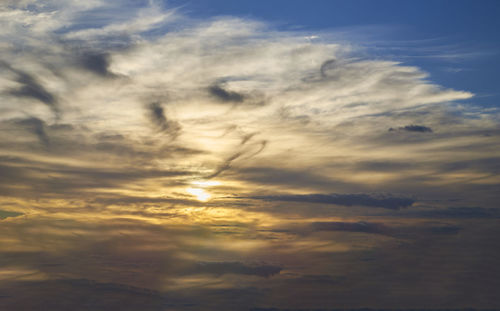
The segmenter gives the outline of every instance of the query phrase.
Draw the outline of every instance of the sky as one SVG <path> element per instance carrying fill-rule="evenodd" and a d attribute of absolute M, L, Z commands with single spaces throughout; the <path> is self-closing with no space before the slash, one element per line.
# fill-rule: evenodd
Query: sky
<path fill-rule="evenodd" d="M 498 33 L 500 5 L 497 1 L 233 1 L 57 0 L 0 2 L 0 265 L 0 310 L 244 310 L 255 311 L 369 309 L 379 310 L 500 309 L 499 227 L 500 118 L 498 84 L 500 42 Z"/>

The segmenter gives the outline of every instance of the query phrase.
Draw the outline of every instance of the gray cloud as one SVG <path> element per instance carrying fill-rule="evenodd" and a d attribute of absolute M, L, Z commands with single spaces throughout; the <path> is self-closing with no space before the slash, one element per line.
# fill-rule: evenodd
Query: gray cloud
<path fill-rule="evenodd" d="M 209 93 L 214 96 L 220 100 L 224 102 L 240 103 L 245 100 L 245 96 L 244 95 L 237 92 L 225 90 L 222 86 L 218 84 L 214 84 L 208 88 Z"/>
<path fill-rule="evenodd" d="M 245 144 L 250 140 L 256 135 L 259 133 L 255 132 L 253 133 L 251 133 L 243 135 L 242 139 L 240 143 L 240 145 L 244 145 Z"/>
<path fill-rule="evenodd" d="M 269 277 L 274 275 L 279 274 L 282 269 L 281 267 L 272 265 L 247 265 L 240 262 L 202 262 L 197 265 L 194 269 L 189 272 L 194 273 L 209 273 L 217 275 L 229 274 L 233 274 L 254 275 L 264 277 Z"/>
<path fill-rule="evenodd" d="M 109 71 L 110 61 L 110 53 L 89 53 L 82 56 L 79 62 L 82 67 L 100 76 L 105 77 L 111 77 L 115 75 Z"/>
<path fill-rule="evenodd" d="M 3 293 L 6 296 L 1 297 L 0 308 L 7 310 L 16 310 L 20 308 L 26 310 L 67 310 L 69 305 L 71 310 L 125 310 L 129 311 L 136 310 L 165 310 L 165 306 L 169 305 L 177 307 L 186 303 L 180 304 L 178 299 L 168 297 L 157 291 L 123 284 L 102 282 L 86 279 L 59 279 L 57 280 L 14 282 L 9 282 L 9 289 L 4 288 Z"/>
<path fill-rule="evenodd" d="M 314 231 L 340 231 L 357 232 L 379 234 L 386 235 L 390 234 L 390 229 L 384 225 L 379 223 L 357 222 L 314 222 L 310 225 Z"/>
<path fill-rule="evenodd" d="M 44 121 L 35 117 L 25 119 L 17 120 L 16 119 L 15 123 L 24 127 L 31 132 L 36 135 L 42 145 L 47 146 L 45 147 L 49 146 L 50 142 L 49 136 L 47 134 L 45 128 L 46 126 Z"/>
<path fill-rule="evenodd" d="M 231 167 L 232 162 L 246 154 L 250 152 L 252 150 L 248 148 L 245 149 L 237 152 L 236 152 L 229 157 L 218 167 L 214 173 L 210 174 L 207 178 L 213 178 L 230 169 Z M 248 159 L 253 157 L 257 155 L 262 152 L 265 148 L 267 144 L 267 140 L 263 140 L 258 143 L 259 147 L 257 150 L 250 154 L 245 157 L 244 159 Z M 240 142 L 240 146 L 247 142 L 253 135 L 253 133 L 249 138 L 245 140 L 245 136 L 243 139 L 241 143 Z"/>
<path fill-rule="evenodd" d="M 15 212 L 10 211 L 0 210 L 0 219 L 3 219 L 11 217 L 16 217 L 24 214 L 21 213 Z"/>
<path fill-rule="evenodd" d="M 375 234 L 398 238 L 417 238 L 422 235 L 449 235 L 456 234 L 462 230 L 462 227 L 456 225 L 436 223 L 424 223 L 417 225 L 400 225 L 394 226 L 389 223 L 373 222 L 360 221 L 356 222 L 350 221 L 325 221 L 323 222 L 313 222 L 304 228 L 290 228 L 287 232 L 299 234 L 299 235 L 322 231 L 345 232 L 349 232 Z"/>
<path fill-rule="evenodd" d="M 115 188 L 120 188 L 131 183 L 136 183 L 142 180 L 159 179 L 174 179 L 193 174 L 185 170 L 167 170 L 148 168 L 131 168 L 126 166 L 121 168 L 103 168 L 81 167 L 64 164 L 47 163 L 24 159 L 8 157 L 0 157 L 0 193 L 14 195 L 23 195 L 24 197 L 35 196 L 45 197 L 50 196 L 55 194 L 63 196 L 67 195 L 72 196 L 80 196 L 83 189 Z M 19 190 L 19 185 L 23 185 L 23 190 Z"/>
<path fill-rule="evenodd" d="M 336 65 L 336 61 L 335 59 L 331 59 L 324 62 L 322 64 L 320 68 L 320 71 L 322 78 L 327 78 L 328 76 L 327 71 L 333 69 Z"/>
<path fill-rule="evenodd" d="M 243 155 L 243 152 L 236 152 L 226 159 L 215 171 L 215 172 L 206 177 L 209 178 L 207 179 L 213 178 L 219 175 L 225 171 L 231 168 L 231 165 L 233 161 L 237 159 Z"/>
<path fill-rule="evenodd" d="M 500 209 L 494 208 L 470 207 L 450 207 L 446 208 L 440 208 L 419 210 L 406 211 L 399 216 L 406 217 L 411 217 L 434 218 L 450 218 L 465 219 L 484 218 L 493 219 L 500 218 Z"/>
<path fill-rule="evenodd" d="M 419 168 L 418 164 L 414 162 L 408 162 L 386 161 L 382 161 L 367 161 L 357 162 L 355 165 L 355 169 L 370 171 L 391 172 L 405 170 Z"/>
<path fill-rule="evenodd" d="M 443 163 L 438 166 L 442 172 L 449 172 L 463 170 L 472 170 L 485 173 L 496 174 L 500 173 L 500 157 L 483 157 L 483 158 L 467 160 L 459 161 L 451 161 L 447 163 Z"/>
<path fill-rule="evenodd" d="M 152 103 L 147 106 L 149 114 L 150 120 L 154 123 L 159 132 L 171 135 L 172 139 L 176 139 L 180 133 L 181 127 L 179 123 L 175 121 L 169 120 L 165 115 L 164 109 L 162 105 L 156 101 Z"/>
<path fill-rule="evenodd" d="M 391 131 L 403 131 L 414 132 L 427 133 L 431 133 L 434 131 L 429 127 L 421 125 L 407 125 L 407 126 L 395 128 L 391 128 L 387 131 L 393 132 Z"/>
<path fill-rule="evenodd" d="M 307 195 L 281 195 L 259 196 L 252 197 L 255 199 L 270 201 L 283 201 L 298 202 L 317 203 L 332 204 L 346 206 L 361 205 L 361 206 L 385 208 L 390 209 L 398 209 L 411 206 L 415 201 L 414 199 L 401 197 L 379 196 L 374 196 L 366 194 L 309 194 Z"/>
<path fill-rule="evenodd" d="M 261 141 L 257 144 L 261 146 L 254 152 L 250 154 L 247 158 L 250 158 L 255 156 L 262 152 L 266 147 L 268 143 L 268 141 L 267 140 L 263 140 Z"/>
<path fill-rule="evenodd" d="M 56 118 L 60 118 L 60 110 L 58 105 L 58 101 L 55 95 L 51 93 L 39 82 L 37 78 L 26 72 L 13 68 L 5 62 L 0 62 L 0 66 L 4 67 L 16 74 L 16 81 L 21 85 L 20 87 L 11 89 L 8 93 L 13 96 L 20 97 L 25 97 L 38 100 L 43 103 L 50 108 L 56 117 Z"/>
<path fill-rule="evenodd" d="M 333 187 L 337 189 L 348 189 L 358 185 L 351 184 L 351 183 L 339 180 L 331 179 L 325 176 L 316 173 L 306 169 L 292 169 L 267 166 L 255 166 L 251 167 L 240 168 L 235 172 L 239 179 L 259 184 L 270 185 L 276 185 L 300 188 L 305 186 L 318 188 L 327 190 Z"/>

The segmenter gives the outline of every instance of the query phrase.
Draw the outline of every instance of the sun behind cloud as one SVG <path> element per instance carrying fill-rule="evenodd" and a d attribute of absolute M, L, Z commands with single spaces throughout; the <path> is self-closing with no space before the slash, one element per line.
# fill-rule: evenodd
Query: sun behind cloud
<path fill-rule="evenodd" d="M 190 187 L 185 190 L 188 192 L 188 193 L 196 197 L 197 200 L 204 202 L 208 201 L 210 198 L 212 196 L 203 189 L 199 188 L 194 188 Z"/>
<path fill-rule="evenodd" d="M 222 184 L 218 181 L 208 180 L 198 180 L 191 182 L 191 184 L 197 187 L 190 187 L 186 188 L 186 192 L 187 192 L 191 195 L 195 196 L 199 201 L 204 202 L 208 201 L 212 196 L 212 195 L 207 192 L 204 188 L 221 185 Z"/>

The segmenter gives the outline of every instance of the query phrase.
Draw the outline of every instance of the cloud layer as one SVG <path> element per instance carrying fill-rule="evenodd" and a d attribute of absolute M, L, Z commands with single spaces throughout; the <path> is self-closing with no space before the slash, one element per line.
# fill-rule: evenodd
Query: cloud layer
<path fill-rule="evenodd" d="M 3 1 L 0 5 L 0 212 L 0 280 L 6 294 L 0 298 L 0 308 L 94 309 L 195 310 L 271 310 L 379 307 L 384 308 L 453 308 L 463 306 L 498 308 L 498 204 L 500 144 L 499 110 L 474 106 L 473 93 L 437 85 L 423 69 L 373 54 L 359 42 L 340 41 L 335 30 L 310 32 L 277 30 L 271 25 L 250 19 L 224 16 L 200 20 L 158 1 Z"/>

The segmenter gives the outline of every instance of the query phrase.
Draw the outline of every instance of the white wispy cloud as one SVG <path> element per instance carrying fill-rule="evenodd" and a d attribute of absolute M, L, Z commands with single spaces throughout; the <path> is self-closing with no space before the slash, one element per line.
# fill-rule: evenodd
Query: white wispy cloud
<path fill-rule="evenodd" d="M 25 1 L 3 4 L 0 35 L 7 44 L 2 45 L 2 73 L 0 77 L 1 119 L 7 132 L 3 154 L 21 153 L 28 158 L 41 157 L 18 141 L 21 132 L 26 142 L 44 138 L 44 158 L 51 158 L 55 150 L 59 150 L 58 158 L 75 157 L 88 164 L 97 154 L 104 159 L 102 166 L 118 167 L 111 160 L 120 153 L 127 166 L 137 163 L 139 153 L 151 160 L 151 168 L 167 167 L 188 172 L 194 178 L 226 178 L 238 183 L 241 177 L 236 169 L 269 166 L 279 169 L 306 170 L 336 185 L 341 181 L 345 192 L 371 188 L 378 183 L 380 190 L 387 191 L 401 176 L 399 171 L 379 173 L 359 170 L 354 174 L 347 162 L 390 161 L 413 161 L 407 155 L 421 148 L 443 148 L 438 161 L 448 161 L 450 145 L 458 146 L 475 133 L 497 135 L 498 112 L 459 106 L 452 102 L 473 98 L 473 93 L 443 87 L 432 83 L 426 71 L 389 59 L 371 58 L 358 42 L 335 41 L 335 32 L 312 34 L 290 31 L 279 31 L 264 23 L 242 18 L 226 17 L 198 20 L 182 14 L 181 10 L 166 8 L 158 2 L 47 1 L 43 3 Z M 172 194 L 179 190 L 164 190 L 159 179 L 152 178 L 133 191 L 159 194 L 163 191 Z M 418 185 L 445 184 L 447 179 L 434 175 L 432 182 L 419 180 L 425 173 L 416 171 L 411 176 Z M 391 128 L 407 128 L 412 125 L 435 130 L 429 135 L 408 131 L 387 132 Z M 74 146 L 86 152 L 72 155 L 72 137 L 79 137 Z M 37 128 L 26 127 L 24 119 L 39 120 Z M 293 185 L 305 191 L 314 191 L 314 185 Z M 428 178 L 438 164 L 434 164 L 425 174 Z M 165 150 L 172 150 L 171 157 L 164 158 Z M 481 158 L 480 149 L 470 159 Z M 285 190 L 279 181 L 274 190 Z M 329 188 L 326 181 L 319 191 Z M 175 155 L 176 151 L 185 156 L 180 159 Z M 483 136 L 485 147 L 489 136 Z M 158 131 L 160 120 L 164 127 Z M 448 142 L 440 145 L 445 136 Z"/>

